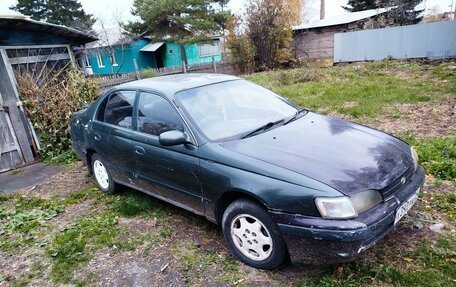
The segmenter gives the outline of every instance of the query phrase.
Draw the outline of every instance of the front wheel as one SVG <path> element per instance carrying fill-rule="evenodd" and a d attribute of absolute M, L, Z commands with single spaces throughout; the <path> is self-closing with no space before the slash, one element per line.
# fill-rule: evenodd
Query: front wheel
<path fill-rule="evenodd" d="M 111 194 L 115 192 L 117 188 L 117 184 L 113 181 L 112 177 L 107 167 L 103 158 L 97 154 L 92 155 L 92 169 L 94 176 L 94 178 L 97 184 L 102 191 L 106 193 Z"/>
<path fill-rule="evenodd" d="M 264 208 L 254 202 L 244 199 L 240 199 L 230 204 L 224 212 L 222 220 L 222 226 L 224 237 L 232 254 L 246 264 L 256 268 L 269 270 L 274 269 L 283 264 L 287 257 L 287 248 L 282 236 L 277 226 L 272 220 Z"/>

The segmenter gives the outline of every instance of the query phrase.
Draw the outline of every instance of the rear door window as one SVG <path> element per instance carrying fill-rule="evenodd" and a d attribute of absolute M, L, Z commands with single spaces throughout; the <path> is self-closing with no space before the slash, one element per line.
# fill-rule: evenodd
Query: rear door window
<path fill-rule="evenodd" d="M 140 96 L 138 108 L 138 116 L 137 125 L 138 131 L 152 135 L 157 136 L 166 131 L 177 130 L 183 131 L 183 124 L 180 117 L 168 101 L 159 95 L 142 92 Z"/>
<path fill-rule="evenodd" d="M 122 127 L 131 129 L 132 127 L 133 110 L 136 93 L 135 91 L 117 91 L 111 94 L 105 108 L 104 122 Z"/>

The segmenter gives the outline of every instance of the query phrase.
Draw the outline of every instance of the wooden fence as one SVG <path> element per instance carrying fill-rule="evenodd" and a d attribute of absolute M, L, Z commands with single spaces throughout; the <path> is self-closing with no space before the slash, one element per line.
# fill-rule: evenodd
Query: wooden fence
<path fill-rule="evenodd" d="M 155 76 L 160 76 L 184 73 L 215 73 L 230 74 L 234 74 L 235 72 L 230 62 L 217 62 L 213 61 L 208 63 L 203 63 L 189 66 L 184 69 L 184 67 L 165 67 L 161 68 L 153 69 Z M 100 87 L 99 91 L 103 92 L 113 87 L 124 83 L 133 81 L 141 79 L 141 75 L 139 71 L 135 72 L 121 74 L 111 75 L 94 75 L 88 76 L 93 79 L 99 83 Z"/>
<path fill-rule="evenodd" d="M 134 71 L 133 73 L 129 73 L 110 75 L 104 75 L 88 76 L 98 82 L 98 83 L 100 87 L 98 91 L 103 92 L 113 87 L 127 82 L 134 81 L 138 79 L 137 75 Z"/>

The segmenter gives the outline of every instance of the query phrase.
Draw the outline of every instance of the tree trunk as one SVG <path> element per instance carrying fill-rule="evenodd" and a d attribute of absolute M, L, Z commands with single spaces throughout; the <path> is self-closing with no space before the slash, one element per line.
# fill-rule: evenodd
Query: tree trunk
<path fill-rule="evenodd" d="M 181 57 L 182 61 L 182 65 L 187 66 L 187 60 L 184 44 L 182 43 L 178 44 L 180 45 Z"/>

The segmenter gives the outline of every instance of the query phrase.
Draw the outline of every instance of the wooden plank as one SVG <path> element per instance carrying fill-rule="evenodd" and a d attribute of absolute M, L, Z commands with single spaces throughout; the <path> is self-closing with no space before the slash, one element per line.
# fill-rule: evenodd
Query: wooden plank
<path fill-rule="evenodd" d="M 17 142 L 14 137 L 14 134 L 12 134 L 12 129 L 10 124 L 7 119 L 7 115 L 4 111 L 0 111 L 0 153 L 4 153 L 9 152 L 13 150 L 18 150 L 18 146 Z"/>
<path fill-rule="evenodd" d="M 23 164 L 24 160 L 10 121 L 7 113 L 3 109 L 0 113 L 0 172 L 8 170 L 16 166 Z"/>
<path fill-rule="evenodd" d="M 9 170 L 15 167 L 22 165 L 23 163 L 21 160 L 20 153 L 16 150 L 13 151 L 0 154 L 0 172 L 8 171 Z"/>
<path fill-rule="evenodd" d="M 42 48 L 40 49 L 47 48 L 64 48 L 68 46 L 69 45 L 58 44 L 54 44 L 56 45 L 28 45 L 8 46 L 4 46 L 0 48 L 9 49 L 25 49 Z"/>
<path fill-rule="evenodd" d="M 19 109 L 16 104 L 5 103 L 8 108 L 9 108 L 8 112 L 11 122 L 13 128 L 21 150 L 24 157 L 26 163 L 34 161 L 34 158 L 31 147 L 31 143 L 29 141 L 26 130 L 22 121 Z"/>
<path fill-rule="evenodd" d="M 72 65 L 73 68 L 77 68 L 77 64 L 72 50 L 70 46 L 71 45 L 67 45 L 67 51 L 71 61 Z"/>
<path fill-rule="evenodd" d="M 62 53 L 58 54 L 46 55 L 35 56 L 23 57 L 13 58 L 9 58 L 10 64 L 14 65 L 19 64 L 23 64 L 40 62 L 53 61 L 66 60 L 71 59 L 70 55 L 66 53 Z"/>
<path fill-rule="evenodd" d="M 7 55 L 5 50 L 0 48 L 0 93 L 3 99 L 3 102 L 12 101 L 16 102 L 19 98 L 18 97 L 19 94 L 16 87 L 17 83 L 14 74 L 13 70 L 9 64 Z"/>

